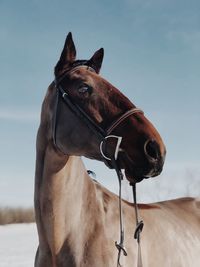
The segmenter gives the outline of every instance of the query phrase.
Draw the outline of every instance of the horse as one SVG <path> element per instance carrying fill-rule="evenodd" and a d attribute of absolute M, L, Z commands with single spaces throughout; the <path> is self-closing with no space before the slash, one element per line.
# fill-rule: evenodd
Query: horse
<path fill-rule="evenodd" d="M 82 161 L 82 156 L 104 162 L 107 167 L 115 168 L 113 164 L 117 162 L 117 166 L 125 170 L 125 175 L 130 183 L 136 183 L 148 178 L 157 176 L 161 173 L 165 159 L 166 149 L 161 137 L 151 122 L 145 117 L 144 113 L 116 88 L 99 74 L 104 56 L 104 50 L 99 48 L 89 60 L 76 60 L 76 50 L 71 33 L 68 33 L 60 58 L 55 67 L 55 81 L 50 84 L 42 105 L 40 124 L 37 135 L 34 204 L 39 243 L 35 258 L 35 267 L 111 267 L 116 266 L 118 253 L 114 242 L 119 239 L 119 221 L 118 196 L 108 190 L 90 177 Z M 186 198 L 151 204 L 139 204 L 138 206 L 145 225 L 142 235 L 141 245 L 143 266 L 147 267 L 180 267 L 195 267 L 200 266 L 199 250 L 200 246 L 200 222 L 200 201 L 190 198 Z M 123 200 L 122 205 L 125 230 L 125 244 L 127 255 L 121 258 L 121 264 L 126 267 L 137 266 L 137 243 L 133 236 L 135 225 L 134 204 Z"/>

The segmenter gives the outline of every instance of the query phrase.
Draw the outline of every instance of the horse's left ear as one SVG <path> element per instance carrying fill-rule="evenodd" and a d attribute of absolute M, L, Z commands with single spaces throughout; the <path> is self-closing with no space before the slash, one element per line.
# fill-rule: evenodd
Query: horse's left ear
<path fill-rule="evenodd" d="M 94 55 L 90 58 L 89 63 L 94 68 L 97 73 L 99 73 L 101 68 L 102 63 L 104 55 L 104 49 L 102 48 L 100 49 L 94 53 Z"/>
<path fill-rule="evenodd" d="M 70 66 L 70 64 L 74 62 L 76 58 L 76 49 L 73 40 L 71 32 L 69 32 L 66 38 L 65 42 L 64 47 L 59 60 L 55 68 L 55 75 L 59 75 L 62 70 L 69 66 Z"/>

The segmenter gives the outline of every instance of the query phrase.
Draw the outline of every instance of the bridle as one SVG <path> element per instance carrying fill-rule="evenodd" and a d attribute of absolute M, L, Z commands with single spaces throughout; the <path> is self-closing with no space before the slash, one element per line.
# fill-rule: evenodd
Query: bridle
<path fill-rule="evenodd" d="M 77 68 L 81 67 L 85 67 L 89 70 L 96 73 L 95 69 L 82 63 L 80 65 L 76 65 L 72 69 L 68 70 L 58 79 L 54 79 L 55 86 L 57 90 L 56 92 L 57 96 L 56 97 L 55 114 L 53 126 L 53 141 L 55 146 L 61 151 L 61 150 L 58 146 L 56 140 L 57 113 L 59 98 L 61 97 L 65 104 L 69 107 L 71 111 L 81 119 L 96 136 L 100 138 L 101 142 L 100 143 L 100 152 L 102 156 L 103 162 L 108 163 L 107 161 L 111 161 L 112 159 L 105 155 L 104 151 L 103 153 L 104 148 L 103 150 L 104 145 L 109 138 L 115 138 L 117 139 L 117 143 L 114 155 L 114 159 L 117 160 L 117 158 L 121 141 L 122 141 L 122 137 L 120 136 L 113 135 L 112 132 L 125 120 L 132 115 L 138 113 L 142 113 L 144 112 L 140 109 L 135 107 L 129 110 L 122 115 L 116 120 L 106 129 L 104 129 L 93 120 L 76 102 L 72 100 L 69 94 L 66 90 L 64 90 L 60 84 L 60 83 L 66 76 L 69 72 L 76 69 Z"/>
<path fill-rule="evenodd" d="M 118 178 L 119 184 L 119 206 L 120 228 L 120 243 L 114 242 L 118 250 L 118 254 L 117 265 L 118 267 L 122 266 L 120 260 L 121 252 L 123 252 L 124 256 L 128 256 L 126 250 L 124 246 L 124 228 L 122 212 L 122 208 L 121 187 L 121 182 L 123 179 L 123 175 L 118 163 L 118 154 L 120 150 L 120 145 L 122 141 L 122 136 L 116 136 L 111 133 L 124 121 L 129 117 L 137 113 L 144 113 L 141 109 L 135 107 L 129 110 L 122 115 L 116 120 L 105 130 L 92 119 L 76 102 L 72 99 L 67 91 L 63 89 L 60 83 L 66 76 L 69 72 L 77 68 L 81 67 L 85 67 L 92 72 L 96 72 L 95 68 L 90 67 L 92 66 L 87 65 L 87 60 L 84 65 L 83 61 L 80 65 L 76 65 L 72 68 L 64 73 L 59 79 L 55 79 L 54 82 L 56 89 L 56 100 L 54 117 L 53 124 L 53 141 L 56 148 L 61 152 L 65 154 L 58 146 L 56 140 L 57 120 L 58 108 L 60 97 L 71 111 L 84 122 L 93 133 L 101 140 L 99 145 L 100 153 L 104 162 L 109 166 L 114 168 L 116 172 Z M 142 230 L 143 226 L 143 221 L 139 221 L 138 216 L 138 210 L 136 196 L 136 183 L 131 184 L 133 191 L 133 197 L 135 209 L 136 221 L 136 227 L 135 231 L 134 236 L 138 243 L 138 267 L 142 267 L 142 261 L 140 243 L 140 234 Z M 117 140 L 113 156 L 109 156 L 105 154 L 105 149 L 106 141 L 111 138 L 113 138 Z"/>

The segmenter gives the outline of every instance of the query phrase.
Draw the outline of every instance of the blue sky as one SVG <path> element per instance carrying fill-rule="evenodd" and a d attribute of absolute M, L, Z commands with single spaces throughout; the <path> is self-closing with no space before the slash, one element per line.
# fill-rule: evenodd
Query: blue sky
<path fill-rule="evenodd" d="M 1 168 L 0 181 L 0 205 L 32 205 L 35 158 L 35 138 L 39 120 L 40 106 L 48 85 L 53 79 L 53 69 L 59 57 L 67 32 L 72 31 L 79 58 L 89 58 L 100 46 L 105 48 L 105 56 L 101 74 L 123 92 L 138 106 L 142 108 L 149 119 L 155 124 L 162 136 L 167 146 L 167 157 L 162 179 L 167 181 L 169 173 L 190 170 L 199 174 L 200 150 L 199 138 L 200 134 L 200 92 L 199 88 L 200 80 L 200 1 L 129 0 L 121 1 L 98 1 L 94 0 L 76 1 L 45 1 L 34 0 L 30 1 L 20 0 L 16 1 L 6 0 L 0 0 L 0 70 L 1 74 L 0 99 L 0 121 L 1 125 L 0 136 L 0 164 Z M 88 166 L 96 171 L 102 178 L 111 175 L 110 179 L 99 179 L 112 188 L 114 181 L 113 175 L 102 165 L 87 161 Z"/>

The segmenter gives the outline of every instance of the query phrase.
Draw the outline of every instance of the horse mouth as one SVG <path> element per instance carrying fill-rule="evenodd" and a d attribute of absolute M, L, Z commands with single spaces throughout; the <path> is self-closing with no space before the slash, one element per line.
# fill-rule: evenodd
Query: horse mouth
<path fill-rule="evenodd" d="M 146 166 L 136 166 L 133 162 L 126 165 L 125 170 L 125 175 L 127 179 L 130 183 L 138 183 L 145 179 L 153 178 L 157 176 L 161 173 L 162 169 L 157 170 L 157 168 L 155 167 L 150 168 L 150 170 L 147 170 L 149 169 L 144 167 Z"/>
<path fill-rule="evenodd" d="M 138 166 L 136 166 L 135 162 L 126 154 L 128 153 L 120 153 L 119 162 L 120 168 L 125 170 L 125 176 L 127 180 L 131 183 L 136 183 L 140 182 L 145 178 L 143 174 L 142 168 Z"/>
<path fill-rule="evenodd" d="M 141 165 L 137 165 L 134 160 L 133 160 L 126 154 L 125 153 L 122 157 L 121 164 L 125 170 L 125 175 L 127 179 L 130 183 L 138 183 L 145 179 L 148 179 L 156 176 L 160 174 L 160 171 L 157 171 L 156 168 L 153 167 L 149 169 L 149 168 L 148 164 Z"/>
<path fill-rule="evenodd" d="M 147 178 L 143 176 L 139 170 L 135 171 L 137 170 L 131 170 L 128 168 L 126 169 L 125 167 L 125 175 L 127 180 L 131 183 L 137 183 L 141 182 L 144 178 Z"/>

